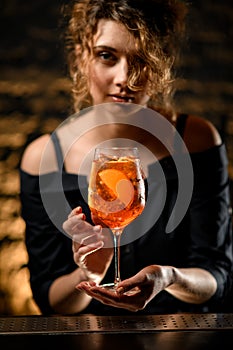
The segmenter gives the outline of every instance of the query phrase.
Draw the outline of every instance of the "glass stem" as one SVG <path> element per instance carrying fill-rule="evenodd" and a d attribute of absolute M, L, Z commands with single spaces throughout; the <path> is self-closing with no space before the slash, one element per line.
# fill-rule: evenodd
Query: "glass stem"
<path fill-rule="evenodd" d="M 120 241 L 122 230 L 123 229 L 113 229 L 112 232 L 113 232 L 114 242 L 114 255 L 115 273 L 114 285 L 116 288 L 118 284 L 121 280 L 120 277 Z"/>

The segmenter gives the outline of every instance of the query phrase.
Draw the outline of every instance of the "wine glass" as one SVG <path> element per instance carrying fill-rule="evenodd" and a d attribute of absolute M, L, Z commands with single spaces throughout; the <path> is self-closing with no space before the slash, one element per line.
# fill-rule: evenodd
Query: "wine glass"
<path fill-rule="evenodd" d="M 141 166 L 137 147 L 117 147 L 101 148 L 95 148 L 94 158 L 92 162 L 92 166 L 90 175 L 88 193 L 88 202 L 94 221 L 99 224 L 100 223 L 111 230 L 113 235 L 114 249 L 115 276 L 114 283 L 104 284 L 102 287 L 115 290 L 120 281 L 120 238 L 124 228 L 141 214 L 145 206 L 145 188 L 143 172 Z"/>

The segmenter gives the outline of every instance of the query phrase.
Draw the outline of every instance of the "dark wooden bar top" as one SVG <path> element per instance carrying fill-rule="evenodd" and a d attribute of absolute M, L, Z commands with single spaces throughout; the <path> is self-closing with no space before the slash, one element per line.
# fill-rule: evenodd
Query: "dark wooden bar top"
<path fill-rule="evenodd" d="M 67 316 L 30 316 L 0 317 L 0 345 L 1 349 L 34 350 L 40 349 L 42 350 L 60 348 L 67 350 L 121 350 L 125 349 L 142 350 L 199 350 L 218 349 L 223 350 L 232 349 L 233 345 L 233 314 L 188 314 L 151 315 L 147 316 L 138 315 L 132 316 L 99 316 L 89 315 Z"/>

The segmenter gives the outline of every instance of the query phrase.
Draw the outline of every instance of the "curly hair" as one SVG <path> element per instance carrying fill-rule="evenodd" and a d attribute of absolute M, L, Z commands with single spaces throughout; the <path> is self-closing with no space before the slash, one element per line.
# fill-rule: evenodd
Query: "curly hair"
<path fill-rule="evenodd" d="M 134 91 L 142 89 L 140 82 L 143 73 L 148 80 L 148 90 L 147 92 L 150 97 L 150 106 L 155 109 L 162 109 L 167 110 L 171 105 L 173 90 L 174 73 L 172 68 L 179 52 L 179 44 L 184 32 L 185 24 L 185 18 L 187 7 L 183 1 L 176 0 L 76 0 L 72 6 L 69 18 L 68 29 L 66 35 L 66 44 L 69 70 L 73 81 L 73 86 L 74 108 L 77 111 L 93 104 L 89 92 L 87 78 L 84 73 L 91 56 L 91 49 L 90 44 L 97 30 L 98 21 L 101 19 L 113 20 L 124 25 L 134 37 L 137 43 L 138 48 L 137 55 L 129 59 L 128 88 Z"/>

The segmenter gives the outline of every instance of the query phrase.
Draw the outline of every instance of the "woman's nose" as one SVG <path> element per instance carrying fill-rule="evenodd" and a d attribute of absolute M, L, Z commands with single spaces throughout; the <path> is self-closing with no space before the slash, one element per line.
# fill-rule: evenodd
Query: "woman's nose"
<path fill-rule="evenodd" d="M 118 63 L 115 68 L 116 68 L 115 73 L 114 79 L 114 83 L 118 86 L 125 86 L 127 85 L 128 75 L 128 64 L 127 60 L 122 58 Z"/>

